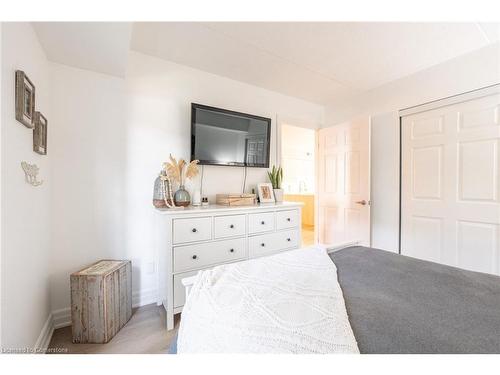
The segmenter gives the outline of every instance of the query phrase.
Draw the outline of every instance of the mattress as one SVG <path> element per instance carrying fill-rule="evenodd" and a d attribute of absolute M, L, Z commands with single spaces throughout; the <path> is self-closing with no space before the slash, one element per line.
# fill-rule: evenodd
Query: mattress
<path fill-rule="evenodd" d="M 330 254 L 331 258 L 337 266 L 338 277 L 344 297 L 349 320 L 361 353 L 500 353 L 500 277 L 455 268 L 366 247 L 349 247 Z M 175 353 L 176 347 L 175 339 L 169 352 Z"/>

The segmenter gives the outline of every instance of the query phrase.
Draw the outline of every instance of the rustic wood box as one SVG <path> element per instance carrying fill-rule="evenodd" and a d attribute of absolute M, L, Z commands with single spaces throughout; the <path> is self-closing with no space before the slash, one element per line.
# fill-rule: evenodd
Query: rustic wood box
<path fill-rule="evenodd" d="M 235 206 L 245 206 L 254 205 L 256 202 L 256 194 L 216 194 L 216 205 Z"/>
<path fill-rule="evenodd" d="M 107 260 L 102 260 L 82 270 L 71 274 L 70 280 L 71 286 L 71 310 L 73 343 L 107 343 L 125 325 L 132 315 L 132 272 L 131 261 Z"/>

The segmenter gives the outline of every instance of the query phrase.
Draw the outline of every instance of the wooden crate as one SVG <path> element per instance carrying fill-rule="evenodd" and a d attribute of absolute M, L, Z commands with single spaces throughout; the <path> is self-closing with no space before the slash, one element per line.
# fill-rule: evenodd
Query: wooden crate
<path fill-rule="evenodd" d="M 231 206 L 243 206 L 254 205 L 256 202 L 256 194 L 216 194 L 216 204 L 220 205 Z"/>
<path fill-rule="evenodd" d="M 131 261 L 111 260 L 102 260 L 82 270 L 71 274 L 70 280 L 71 288 L 71 308 L 73 343 L 106 343 L 127 323 L 132 314 L 132 270 Z"/>

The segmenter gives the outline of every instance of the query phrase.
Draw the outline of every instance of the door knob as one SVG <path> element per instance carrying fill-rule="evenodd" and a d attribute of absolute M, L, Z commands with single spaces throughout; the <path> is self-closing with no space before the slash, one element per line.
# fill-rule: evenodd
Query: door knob
<path fill-rule="evenodd" d="M 367 201 L 365 200 L 360 200 L 362 201 L 357 201 L 354 203 L 358 204 L 363 205 L 363 206 L 367 204 Z"/>

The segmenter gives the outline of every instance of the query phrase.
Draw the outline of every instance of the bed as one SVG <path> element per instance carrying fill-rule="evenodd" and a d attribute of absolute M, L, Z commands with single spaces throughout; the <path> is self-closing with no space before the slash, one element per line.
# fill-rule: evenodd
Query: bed
<path fill-rule="evenodd" d="M 408 257 L 368 247 L 352 246 L 329 254 L 337 269 L 338 281 L 342 290 L 348 317 L 360 353 L 500 353 L 500 277 L 468 271 Z M 176 343 L 174 339 L 170 352 L 176 353 Z"/>

